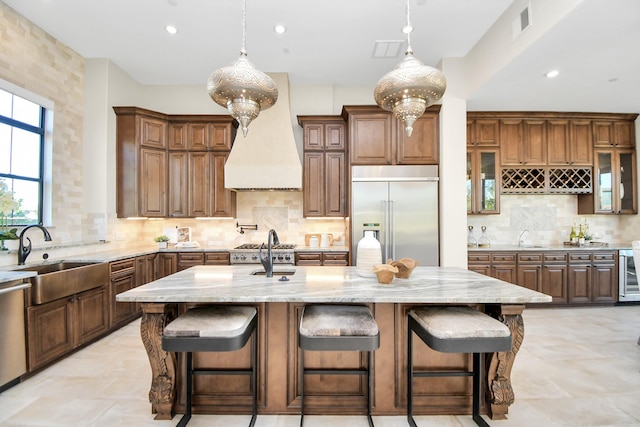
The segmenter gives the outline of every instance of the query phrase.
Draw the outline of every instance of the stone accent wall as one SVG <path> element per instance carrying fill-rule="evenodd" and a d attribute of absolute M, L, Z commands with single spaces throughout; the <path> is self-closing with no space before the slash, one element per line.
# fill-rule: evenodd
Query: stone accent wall
<path fill-rule="evenodd" d="M 50 100 L 55 103 L 52 141 L 53 158 L 51 176 L 51 191 L 54 196 L 52 210 L 52 238 L 58 243 L 83 241 L 82 176 L 82 141 L 84 82 L 84 59 L 78 54 L 17 13 L 5 4 L 0 1 L 0 78 Z"/>

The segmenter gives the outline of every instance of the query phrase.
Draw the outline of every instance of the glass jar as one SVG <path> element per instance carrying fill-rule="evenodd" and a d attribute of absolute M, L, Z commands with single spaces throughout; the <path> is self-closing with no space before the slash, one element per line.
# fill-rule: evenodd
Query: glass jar
<path fill-rule="evenodd" d="M 481 227 L 482 233 L 480 238 L 478 241 L 478 246 L 481 248 L 489 248 L 490 246 L 490 241 L 487 235 L 486 230 L 487 226 L 483 226 Z"/>
<path fill-rule="evenodd" d="M 470 248 L 476 248 L 477 246 L 477 241 L 473 234 L 473 226 L 468 226 L 468 230 L 467 247 Z"/>

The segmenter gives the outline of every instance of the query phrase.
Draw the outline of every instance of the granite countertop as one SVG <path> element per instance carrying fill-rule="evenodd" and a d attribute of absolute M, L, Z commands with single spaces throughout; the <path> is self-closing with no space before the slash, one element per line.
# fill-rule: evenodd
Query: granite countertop
<path fill-rule="evenodd" d="M 250 275 L 253 271 L 262 270 L 256 266 L 196 266 L 117 295 L 116 301 L 174 303 L 183 302 L 243 302 L 247 303 L 262 302 L 367 303 L 439 303 L 454 304 L 483 303 L 516 304 L 543 302 L 551 302 L 550 296 L 457 267 L 417 267 L 409 279 L 396 279 L 389 285 L 378 284 L 377 278 L 364 278 L 357 275 L 355 267 L 326 266 L 322 267 L 305 267 L 299 266 L 275 267 L 274 278 Z M 287 281 L 279 281 L 283 271 L 296 271 Z"/>
<path fill-rule="evenodd" d="M 599 250 L 608 250 L 631 249 L 631 243 L 605 243 L 599 242 L 592 244 L 586 244 L 583 246 L 575 246 L 560 244 L 551 244 L 547 245 L 543 244 L 537 245 L 526 245 L 522 246 L 514 245 L 492 245 L 489 247 L 478 247 L 468 248 L 468 251 L 575 251 L 586 250 L 590 251 Z"/>
<path fill-rule="evenodd" d="M 0 271 L 0 289 L 3 289 L 7 287 L 11 287 L 12 282 L 21 282 L 28 278 L 33 277 L 37 275 L 37 273 L 32 271 Z"/>

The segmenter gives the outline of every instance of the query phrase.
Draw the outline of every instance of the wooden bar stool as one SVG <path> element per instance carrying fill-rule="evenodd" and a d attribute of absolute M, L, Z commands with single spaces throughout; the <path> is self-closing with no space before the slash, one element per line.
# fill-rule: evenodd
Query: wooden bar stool
<path fill-rule="evenodd" d="M 473 389 L 472 418 L 478 426 L 489 427 L 480 414 L 482 391 L 482 373 L 481 354 L 511 350 L 511 336 L 509 328 L 499 321 L 477 310 L 467 307 L 426 307 L 410 310 L 408 317 L 408 341 L 407 388 L 407 421 L 413 427 L 417 427 L 413 415 L 413 377 L 472 376 Z M 447 353 L 473 353 L 473 371 L 413 371 L 413 332 L 426 344 L 434 350 Z"/>
<path fill-rule="evenodd" d="M 373 382 L 371 373 L 373 357 L 373 351 L 379 348 L 379 332 L 377 324 L 370 311 L 366 306 L 331 305 L 309 305 L 304 308 L 300 323 L 299 332 L 300 361 L 302 374 L 301 403 L 301 415 L 300 426 L 303 426 L 304 414 L 304 375 L 366 375 L 368 387 L 367 394 L 367 414 L 369 425 L 373 427 L 373 423 L 371 415 Z M 304 364 L 304 350 L 315 351 L 366 351 L 368 355 L 367 369 L 305 369 Z"/>
<path fill-rule="evenodd" d="M 176 426 L 180 427 L 186 426 L 192 414 L 193 375 L 251 375 L 252 401 L 252 416 L 249 426 L 254 426 L 257 414 L 257 349 L 257 309 L 253 307 L 227 305 L 229 306 L 202 306 L 191 309 L 167 325 L 163 331 L 162 342 L 162 350 L 185 353 L 186 363 L 185 375 L 186 397 L 186 404 L 185 413 Z M 253 342 L 250 369 L 233 370 L 225 369 L 193 369 L 192 352 L 227 352 L 242 349 L 253 334 Z"/>

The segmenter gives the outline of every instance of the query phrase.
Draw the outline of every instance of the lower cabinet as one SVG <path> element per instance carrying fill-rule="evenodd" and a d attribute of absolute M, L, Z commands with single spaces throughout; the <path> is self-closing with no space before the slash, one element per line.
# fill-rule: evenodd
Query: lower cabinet
<path fill-rule="evenodd" d="M 618 272 L 617 263 L 617 255 L 615 251 L 603 251 L 581 250 L 579 251 L 554 251 L 544 252 L 524 251 L 502 252 L 470 251 L 468 255 L 468 269 L 483 274 L 550 295 L 552 299 L 552 304 L 611 304 L 617 301 Z"/>
<path fill-rule="evenodd" d="M 154 279 L 159 279 L 174 273 L 177 272 L 178 267 L 177 262 L 178 261 L 176 253 L 165 252 L 161 252 L 157 254 L 155 268 L 155 275 Z"/>
<path fill-rule="evenodd" d="M 109 328 L 109 316 L 108 312 L 109 294 L 105 285 L 40 305 L 31 306 L 27 308 L 28 360 L 28 370 L 31 371 L 44 366 L 51 362 L 64 356 L 77 347 L 107 332 Z"/>
<path fill-rule="evenodd" d="M 349 253 L 340 251 L 320 251 L 316 252 L 295 252 L 295 265 L 304 266 L 348 266 L 349 258 Z"/>
<path fill-rule="evenodd" d="M 120 302 L 116 301 L 116 295 L 134 288 L 138 285 L 136 278 L 136 270 L 137 262 L 136 257 L 124 260 L 110 263 L 110 329 L 116 329 L 130 322 L 138 316 L 140 312 L 138 305 L 134 302 Z"/>

